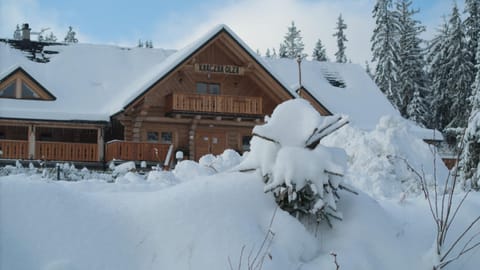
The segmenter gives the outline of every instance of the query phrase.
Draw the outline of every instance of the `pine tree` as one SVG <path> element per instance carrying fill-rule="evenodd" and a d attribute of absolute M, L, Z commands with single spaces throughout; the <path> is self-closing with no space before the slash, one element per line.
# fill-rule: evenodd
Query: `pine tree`
<path fill-rule="evenodd" d="M 464 180 L 469 180 L 473 188 L 480 189 L 480 42 L 478 42 L 477 47 L 476 59 L 477 65 L 477 71 L 475 80 L 472 86 L 472 94 L 470 99 L 472 107 L 467 127 L 465 132 L 462 155 L 460 165 L 461 169 L 461 175 Z"/>
<path fill-rule="evenodd" d="M 465 0 L 465 13 L 467 13 L 467 17 L 465 19 L 464 24 L 468 41 L 467 49 L 472 53 L 471 57 L 471 61 L 475 67 L 476 63 L 475 53 L 473 53 L 477 51 L 478 42 L 480 38 L 480 0 Z"/>
<path fill-rule="evenodd" d="M 371 39 L 372 45 L 372 62 L 377 62 L 375 73 L 375 82 L 384 94 L 385 94 L 392 104 L 399 104 L 400 98 L 395 91 L 398 83 L 398 71 L 396 65 L 398 61 L 398 45 L 395 38 L 398 31 L 398 24 L 395 20 L 393 13 L 390 9 L 392 6 L 392 0 L 377 0 L 372 13 L 375 20 L 375 28 Z"/>
<path fill-rule="evenodd" d="M 348 41 L 345 35 L 344 31 L 347 27 L 347 25 L 345 24 L 341 14 L 340 14 L 337 21 L 336 31 L 337 32 L 333 34 L 337 39 L 337 51 L 335 54 L 336 58 L 336 62 L 341 63 L 345 63 L 347 62 L 347 58 L 345 54 L 346 47 L 345 42 Z"/>
<path fill-rule="evenodd" d="M 446 89 L 447 80 L 449 79 L 449 72 L 447 64 L 446 66 L 447 58 L 446 59 L 447 53 L 446 40 L 448 35 L 449 29 L 448 23 L 445 18 L 444 22 L 437 31 L 437 35 L 430 42 L 428 49 L 427 61 L 428 65 L 427 65 L 430 83 L 430 91 L 431 95 L 429 99 L 431 100 L 430 106 L 432 111 L 431 124 L 429 127 L 436 128 L 442 130 L 447 126 L 450 121 L 449 112 L 450 101 L 448 99 Z"/>
<path fill-rule="evenodd" d="M 400 0 L 396 2 L 396 11 L 394 14 L 398 23 L 398 57 L 396 65 L 398 70 L 398 84 L 395 90 L 399 99 L 396 105 L 402 115 L 403 116 L 413 120 L 422 120 L 421 125 L 426 123 L 425 115 L 413 115 L 419 113 L 427 113 L 426 104 L 423 100 L 427 91 L 427 78 L 424 69 L 426 64 L 421 46 L 422 41 L 418 36 L 426 29 L 416 20 L 412 18 L 419 11 L 411 9 L 412 0 Z M 415 102 L 415 104 L 410 103 Z"/>
<path fill-rule="evenodd" d="M 45 39 L 46 42 L 55 42 L 57 41 L 57 37 L 52 33 L 54 32 L 50 32 L 50 33 Z"/>
<path fill-rule="evenodd" d="M 78 39 L 74 36 L 76 36 L 76 32 L 74 31 L 73 30 L 72 26 L 69 26 L 69 29 L 64 39 L 64 42 L 67 43 L 78 43 Z"/>
<path fill-rule="evenodd" d="M 271 58 L 272 57 L 271 54 L 270 50 L 268 47 L 265 54 L 266 59 L 267 58 Z"/>
<path fill-rule="evenodd" d="M 272 57 L 273 59 L 277 59 L 278 56 L 275 48 L 272 48 Z"/>
<path fill-rule="evenodd" d="M 319 38 L 316 44 L 312 53 L 312 59 L 318 61 L 328 61 L 327 55 L 326 54 L 326 50 L 322 43 L 320 39 Z"/>
<path fill-rule="evenodd" d="M 144 44 L 141 39 L 139 39 L 137 45 L 138 48 L 143 48 L 144 46 Z"/>
<path fill-rule="evenodd" d="M 287 33 L 284 37 L 284 41 L 280 44 L 279 55 L 281 58 L 285 58 L 296 59 L 300 55 L 304 59 L 307 55 L 303 53 L 304 45 L 300 33 L 301 31 L 297 29 L 293 21 L 292 21 L 291 25 L 288 29 Z"/>
<path fill-rule="evenodd" d="M 20 40 L 22 39 L 21 32 L 19 25 L 17 23 L 16 28 L 15 32 L 14 30 L 13 39 L 16 40 Z"/>
<path fill-rule="evenodd" d="M 448 126 L 451 127 L 466 127 L 468 116 L 470 109 L 470 105 L 467 101 L 471 94 L 471 87 L 474 76 L 474 71 L 471 60 L 471 53 L 467 49 L 467 43 L 465 35 L 465 30 L 461 20 L 459 12 L 456 4 L 454 4 L 449 22 L 449 30 L 446 42 L 446 64 L 449 72 L 448 74 L 449 78 L 446 82 L 447 97 L 451 102 L 449 109 L 450 114 Z"/>

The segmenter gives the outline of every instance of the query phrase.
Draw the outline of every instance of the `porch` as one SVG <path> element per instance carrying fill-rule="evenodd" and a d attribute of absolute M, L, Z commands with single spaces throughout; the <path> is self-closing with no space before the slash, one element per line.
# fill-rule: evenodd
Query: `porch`
<path fill-rule="evenodd" d="M 42 123 L 21 123 L 24 125 L 14 125 L 9 122 L 0 126 L 0 159 L 40 160 L 49 161 L 95 162 L 103 161 L 103 126 L 88 125 L 62 124 L 57 123 L 49 125 Z"/>

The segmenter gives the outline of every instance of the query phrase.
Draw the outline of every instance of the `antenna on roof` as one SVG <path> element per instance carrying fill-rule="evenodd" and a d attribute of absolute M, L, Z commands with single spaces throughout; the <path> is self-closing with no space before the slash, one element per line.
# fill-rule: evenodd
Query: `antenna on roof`
<path fill-rule="evenodd" d="M 298 95 L 302 86 L 301 75 L 301 66 L 302 58 L 300 54 L 298 55 L 297 56 L 296 60 L 298 64 L 299 86 L 297 90 L 296 91 Z"/>

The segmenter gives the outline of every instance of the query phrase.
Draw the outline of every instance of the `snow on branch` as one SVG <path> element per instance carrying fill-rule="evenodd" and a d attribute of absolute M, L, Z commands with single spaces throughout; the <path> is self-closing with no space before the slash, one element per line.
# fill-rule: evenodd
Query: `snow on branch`
<path fill-rule="evenodd" d="M 331 218 L 342 220 L 342 215 L 337 210 L 336 204 L 340 197 L 337 191 L 344 190 L 355 193 L 352 189 L 343 185 L 342 181 L 346 166 L 346 152 L 342 149 L 320 145 L 321 140 L 347 124 L 349 119 L 340 115 L 322 117 L 306 100 L 300 99 L 286 101 L 279 105 L 264 125 L 256 126 L 253 130 L 253 136 L 251 142 L 251 152 L 240 165 L 237 169 L 244 171 L 252 168 L 258 169 L 265 181 L 264 193 L 272 192 L 278 205 L 284 210 L 300 219 L 307 218 L 314 218 L 316 222 L 325 221 L 332 227 Z"/>

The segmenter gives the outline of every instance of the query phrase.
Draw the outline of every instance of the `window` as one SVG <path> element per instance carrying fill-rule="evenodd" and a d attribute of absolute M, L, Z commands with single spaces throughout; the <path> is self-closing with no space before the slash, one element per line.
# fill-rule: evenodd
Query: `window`
<path fill-rule="evenodd" d="M 4 88 L 0 90 L 0 98 L 10 98 L 31 99 L 40 99 L 40 96 L 27 84 L 23 81 L 21 81 L 21 84 L 19 89 L 17 89 L 17 81 L 20 79 L 16 79 L 18 80 L 15 80 Z"/>
<path fill-rule="evenodd" d="M 154 132 L 151 131 L 147 132 L 147 141 L 150 142 L 158 142 L 159 136 L 158 132 Z"/>
<path fill-rule="evenodd" d="M 172 132 L 161 132 L 161 143 L 172 143 Z"/>
<path fill-rule="evenodd" d="M 196 84 L 196 89 L 197 93 L 204 94 L 213 94 L 217 95 L 220 94 L 220 84 L 212 83 L 206 83 L 200 82 Z"/>
<path fill-rule="evenodd" d="M 21 95 L 22 98 L 29 99 L 36 99 L 40 98 L 37 93 L 36 93 L 24 82 L 22 82 Z"/>
<path fill-rule="evenodd" d="M 16 96 L 16 81 L 15 81 L 8 85 L 4 88 L 0 90 L 0 97 L 3 98 L 15 98 Z"/>

